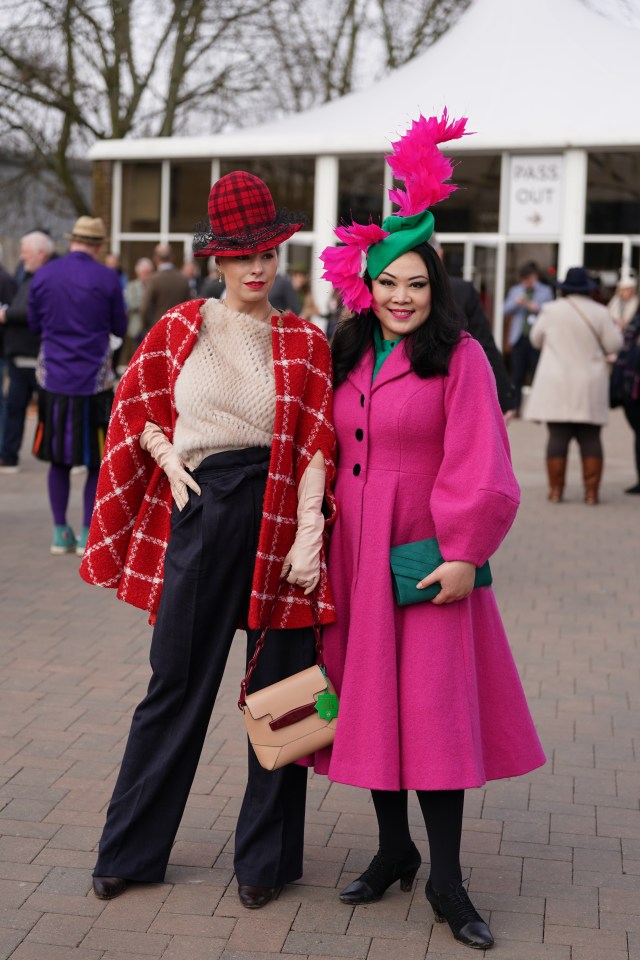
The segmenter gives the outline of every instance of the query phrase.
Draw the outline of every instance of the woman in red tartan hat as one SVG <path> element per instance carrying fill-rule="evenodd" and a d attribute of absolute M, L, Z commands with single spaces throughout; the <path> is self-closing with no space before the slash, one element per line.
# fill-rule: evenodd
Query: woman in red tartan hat
<path fill-rule="evenodd" d="M 336 511 L 331 490 L 335 469 L 330 356 L 326 339 L 318 328 L 290 313 L 281 315 L 268 301 L 278 264 L 278 246 L 302 227 L 301 218 L 275 208 L 268 186 L 256 177 L 239 170 L 220 179 L 210 190 L 208 228 L 194 239 L 195 256 L 215 256 L 226 283 L 225 300 L 193 300 L 173 308 L 154 326 L 133 358 L 120 383 L 108 433 L 89 538 L 80 571 L 88 582 L 117 589 L 119 598 L 148 610 L 155 625 L 151 646 L 152 676 L 146 696 L 136 709 L 101 841 L 92 885 L 98 898 L 111 899 L 124 891 L 128 881 L 163 882 L 171 849 L 194 777 L 234 632 L 239 624 L 247 630 L 249 658 L 262 628 L 270 630 L 251 685 L 257 690 L 311 665 L 315 661 L 313 621 L 332 622 L 334 609 L 326 573 L 323 533 Z M 259 908 L 275 898 L 284 884 L 301 877 L 307 769 L 295 764 L 274 772 L 263 771 L 250 748 L 248 783 L 236 830 L 235 867 L 240 900 L 248 908 Z"/>

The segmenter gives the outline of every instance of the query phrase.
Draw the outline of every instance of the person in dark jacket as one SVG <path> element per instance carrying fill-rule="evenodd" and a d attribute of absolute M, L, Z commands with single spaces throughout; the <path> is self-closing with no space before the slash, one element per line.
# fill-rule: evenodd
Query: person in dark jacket
<path fill-rule="evenodd" d="M 455 303 L 462 315 L 463 326 L 482 347 L 492 368 L 494 374 L 500 407 L 508 424 L 515 410 L 515 391 L 505 365 L 503 357 L 494 340 L 490 324 L 482 305 L 479 294 L 472 282 L 450 276 L 449 281 Z M 443 262 L 443 252 L 441 243 L 433 236 L 429 242 L 440 258 Z"/>
<path fill-rule="evenodd" d="M 493 370 L 501 409 L 508 421 L 515 407 L 515 392 L 505 365 L 503 357 L 494 340 L 489 321 L 484 311 L 478 292 L 472 283 L 456 277 L 450 277 L 450 284 L 455 303 L 462 313 L 464 327 L 481 345 Z"/>
<path fill-rule="evenodd" d="M 7 270 L 2 267 L 3 252 L 0 244 L 0 312 L 12 301 L 17 289 L 17 283 Z M 3 389 L 6 362 L 4 356 L 2 326 L 0 322 L 0 443 L 3 435 L 5 415 L 5 403 Z"/>
<path fill-rule="evenodd" d="M 23 278 L 9 306 L 0 310 L 0 319 L 4 332 L 4 355 L 7 362 L 9 382 L 5 413 L 5 424 L 0 451 L 0 473 L 18 472 L 18 463 L 28 405 L 33 395 L 37 391 L 36 368 L 39 345 L 39 338 L 32 334 L 28 325 L 28 299 L 30 286 L 35 272 L 49 260 L 54 251 L 54 243 L 48 235 L 39 231 L 32 231 L 22 238 L 20 255 L 24 268 Z"/>

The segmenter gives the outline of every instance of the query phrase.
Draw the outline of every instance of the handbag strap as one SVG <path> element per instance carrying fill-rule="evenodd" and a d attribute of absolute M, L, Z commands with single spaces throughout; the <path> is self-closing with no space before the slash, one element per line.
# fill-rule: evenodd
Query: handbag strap
<path fill-rule="evenodd" d="M 604 348 L 597 333 L 589 319 L 573 300 L 568 300 L 570 304 L 584 321 L 596 340 L 604 356 L 607 357 L 607 352 Z"/>
<path fill-rule="evenodd" d="M 263 629 L 256 643 L 254 653 L 247 667 L 247 671 L 240 687 L 240 698 L 238 702 L 238 709 L 243 710 L 246 703 L 247 689 L 253 673 L 257 665 L 259 656 L 265 644 L 267 632 L 270 628 L 269 624 L 285 581 L 280 581 L 267 620 L 267 625 Z M 316 661 L 323 671 L 325 671 L 322 636 L 320 626 L 320 621 L 316 598 L 312 594 L 311 605 L 314 621 L 312 625 L 315 637 Z"/>

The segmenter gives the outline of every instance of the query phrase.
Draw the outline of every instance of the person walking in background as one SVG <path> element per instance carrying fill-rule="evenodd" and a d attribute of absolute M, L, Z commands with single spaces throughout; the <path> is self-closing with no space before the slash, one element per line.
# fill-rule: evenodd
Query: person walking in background
<path fill-rule="evenodd" d="M 514 388 L 505 365 L 504 359 L 495 342 L 490 324 L 482 304 L 479 293 L 472 282 L 448 275 L 454 301 L 461 314 L 463 326 L 481 345 L 493 370 L 500 406 L 507 423 L 512 418 L 515 401 Z M 442 246 L 434 235 L 429 242 L 438 255 L 444 264 L 444 252 Z"/>
<path fill-rule="evenodd" d="M 191 298 L 195 298 L 199 296 L 203 285 L 203 280 L 198 266 L 193 260 L 189 259 L 184 261 L 180 271 L 187 280 L 189 286 Z"/>
<path fill-rule="evenodd" d="M 520 282 L 509 289 L 503 308 L 503 314 L 510 322 L 508 340 L 510 347 L 510 364 L 514 391 L 513 404 L 515 415 L 519 415 L 522 399 L 522 389 L 528 377 L 533 377 L 539 356 L 530 339 L 530 331 L 543 304 L 553 299 L 553 293 L 550 287 L 540 282 L 538 266 L 531 261 L 522 265 L 519 271 Z"/>
<path fill-rule="evenodd" d="M 122 268 L 119 254 L 109 252 L 104 255 L 104 265 L 115 271 L 118 277 L 123 292 L 126 287 L 128 280 L 126 273 Z"/>
<path fill-rule="evenodd" d="M 36 377 L 40 388 L 38 422 L 33 450 L 37 458 L 49 463 L 48 490 L 54 525 L 51 554 L 83 553 L 92 513 L 100 465 L 113 397 L 114 374 L 111 363 L 110 336 L 125 337 L 127 321 L 120 282 L 116 272 L 97 261 L 106 234 L 102 219 L 83 216 L 78 219 L 69 235 L 70 245 L 67 255 L 43 265 L 32 279 L 28 302 L 28 323 L 33 334 L 41 338 Z M 83 497 L 82 531 L 77 539 L 67 520 L 71 468 L 82 465 L 88 467 Z"/>
<path fill-rule="evenodd" d="M 192 298 L 188 279 L 174 265 L 172 247 L 167 243 L 158 243 L 154 249 L 153 260 L 157 270 L 148 280 L 141 309 L 145 333 L 150 329 L 169 309 Z"/>
<path fill-rule="evenodd" d="M 17 280 L 3 267 L 3 249 L 0 244 L 0 306 L 10 303 L 17 289 Z"/>
<path fill-rule="evenodd" d="M 0 310 L 0 319 L 4 332 L 4 349 L 8 367 L 9 385 L 6 401 L 6 416 L 4 433 L 0 447 L 0 472 L 18 472 L 19 453 L 21 448 L 28 405 L 37 389 L 36 367 L 40 344 L 39 338 L 32 333 L 28 324 L 28 299 L 33 276 L 51 257 L 54 251 L 54 244 L 50 236 L 35 230 L 21 238 L 21 259 L 24 266 L 23 278 L 10 306 Z"/>
<path fill-rule="evenodd" d="M 298 315 L 302 305 L 302 301 L 288 276 L 284 273 L 278 272 L 275 278 L 271 295 L 271 303 L 278 309 L 291 312 Z"/>
<path fill-rule="evenodd" d="M 215 257 L 210 257 L 207 264 L 207 277 L 204 281 L 201 291 L 201 296 L 206 299 L 214 298 L 215 299 L 220 299 L 224 291 L 224 284 Z"/>
<path fill-rule="evenodd" d="M 122 369 L 126 367 L 141 341 L 144 334 L 144 327 L 142 317 L 142 306 L 147 284 L 154 271 L 153 261 L 145 257 L 137 261 L 134 268 L 136 278 L 131 280 L 127 283 L 124 293 L 128 321 L 126 335 L 121 355 Z"/>
<path fill-rule="evenodd" d="M 635 317 L 640 305 L 640 299 L 638 295 L 638 283 L 635 275 L 627 274 L 621 277 L 617 285 L 615 294 L 607 305 L 610 315 L 620 330 L 624 331 L 631 319 Z"/>
<path fill-rule="evenodd" d="M 336 514 L 331 488 L 335 468 L 330 352 L 323 333 L 292 314 L 281 315 L 269 301 L 278 263 L 278 246 L 303 226 L 285 210 L 277 211 L 266 183 L 249 173 L 235 170 L 212 185 L 208 203 L 210 221 L 194 240 L 194 256 L 216 256 L 226 284 L 225 301 L 196 299 L 168 312 L 148 334 L 120 382 L 90 536 L 80 572 L 89 583 L 118 588 L 120 598 L 150 611 L 155 622 L 150 655 L 153 672 L 147 696 L 137 707 L 100 842 L 92 886 L 98 899 L 111 899 L 123 893 L 129 881 L 162 882 L 198 763 L 232 641 L 239 624 L 246 630 L 249 659 L 263 628 L 270 627 L 254 678 L 258 689 L 314 664 L 314 620 L 327 623 L 335 616 L 323 556 L 324 504 L 328 521 Z M 248 910 L 264 907 L 302 873 L 307 768 L 293 763 L 276 771 L 263 770 L 250 747 L 248 781 L 235 833 L 235 869 L 240 901 Z"/>
<path fill-rule="evenodd" d="M 376 902 L 395 881 L 408 892 L 422 861 L 408 823 L 408 790 L 416 790 L 428 837 L 431 869 L 424 893 L 438 922 L 447 922 L 456 941 L 481 950 L 493 946 L 491 930 L 474 907 L 463 884 L 460 855 L 465 790 L 489 780 L 521 775 L 545 763 L 491 587 L 473 589 L 477 569 L 496 551 L 516 516 L 520 493 L 512 469 L 505 423 L 498 406 L 494 377 L 480 345 L 462 328 L 442 262 L 428 243 L 435 221 L 428 207 L 450 195 L 452 163 L 436 145 L 464 134 L 465 119 L 449 122 L 445 111 L 442 119 L 421 117 L 393 147 L 387 161 L 403 187 L 389 192 L 400 210 L 378 226 L 354 224 L 335 230 L 344 246 L 324 250 L 325 278 L 340 290 L 352 315 L 340 320 L 332 341 L 335 394 L 334 412 L 339 455 L 336 488 L 339 513 L 330 539 L 329 568 L 338 617 L 324 631 L 325 664 L 340 697 L 339 719 L 331 754 L 316 753 L 315 768 L 334 781 L 371 789 L 379 830 L 379 849 L 367 869 L 338 895 L 348 905 Z M 409 570 L 412 603 L 404 606 L 394 594 L 390 563 L 395 549 L 403 547 L 417 556 L 417 570 Z M 418 557 L 421 545 L 439 549 L 443 560 L 430 569 Z M 440 585 L 433 593 L 414 589 Z"/>
<path fill-rule="evenodd" d="M 622 406 L 627 420 L 634 433 L 634 448 L 637 482 L 624 491 L 628 494 L 640 495 L 640 312 L 626 326 L 623 345 L 614 364 L 611 377 L 610 392 L 611 406 Z"/>
<path fill-rule="evenodd" d="M 491 366 L 495 378 L 499 404 L 507 422 L 511 419 L 516 406 L 515 391 L 505 364 L 503 356 L 495 342 L 489 321 L 483 308 L 479 293 L 472 282 L 450 276 L 449 280 L 454 301 L 462 314 L 463 326 L 482 347 Z"/>
<path fill-rule="evenodd" d="M 548 499 L 553 503 L 560 503 L 563 497 L 569 444 L 573 437 L 578 441 L 582 462 L 585 504 L 594 505 L 598 503 L 599 489 L 603 468 L 603 450 L 600 436 L 601 428 L 608 421 L 609 387 L 608 356 L 617 353 L 622 345 L 622 335 L 604 306 L 595 302 L 590 296 L 597 286 L 584 267 L 569 268 L 564 282 L 555 284 L 564 296 L 544 306 L 530 334 L 533 346 L 542 351 L 531 389 L 525 415 L 527 420 L 546 422 L 548 427 L 546 458 L 549 486 Z"/>
<path fill-rule="evenodd" d="M 17 290 L 18 284 L 15 278 L 2 266 L 3 254 L 2 246 L 0 244 L 0 310 L 7 307 L 12 301 Z M 4 428 L 5 412 L 5 395 L 4 397 L 6 361 L 4 354 L 4 339 L 2 329 L 0 325 L 0 444 L 2 440 Z"/>
<path fill-rule="evenodd" d="M 309 272 L 303 264 L 297 264 L 292 267 L 291 274 L 291 283 L 300 300 L 300 316 L 315 323 L 319 326 L 322 322 L 320 319 L 320 310 L 315 302 L 312 291 Z"/>

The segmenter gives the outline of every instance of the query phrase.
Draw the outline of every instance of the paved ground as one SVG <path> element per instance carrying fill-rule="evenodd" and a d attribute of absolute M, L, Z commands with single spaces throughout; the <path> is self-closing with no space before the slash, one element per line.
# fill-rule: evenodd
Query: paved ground
<path fill-rule="evenodd" d="M 374 818 L 366 792 L 310 779 L 305 875 L 264 911 L 250 914 L 237 903 L 232 868 L 232 834 L 244 780 L 244 735 L 235 704 L 243 646 L 236 642 L 221 699 L 213 718 L 201 766 L 163 885 L 142 886 L 107 905 L 90 893 L 90 870 L 133 707 L 146 689 L 149 630 L 142 614 L 118 602 L 112 593 L 82 584 L 74 557 L 49 556 L 50 524 L 45 496 L 45 468 L 26 455 L 20 475 L 0 477 L 0 583 L 2 635 L 0 685 L 0 960 L 264 960 L 279 954 L 292 960 L 350 958 L 418 960 L 470 956 L 432 916 L 423 896 L 426 863 L 412 897 L 393 888 L 379 904 L 351 909 L 337 901 L 336 890 L 363 870 L 376 846 Z M 639 522 L 640 500 L 620 493 L 632 481 L 630 432 L 617 411 L 605 435 L 608 458 L 602 505 L 590 509 L 581 504 L 575 452 L 567 503 L 556 507 L 545 502 L 542 469 L 543 428 L 519 422 L 510 427 L 516 467 L 523 489 L 523 506 L 512 533 L 493 564 L 497 593 L 549 760 L 541 772 L 468 793 L 462 859 L 475 903 L 488 917 L 498 942 L 491 956 L 505 960 L 640 960 Z M 414 805 L 415 837 L 426 858 L 425 832 Z M 72 522 L 78 522 L 80 477 L 76 477 Z"/>

